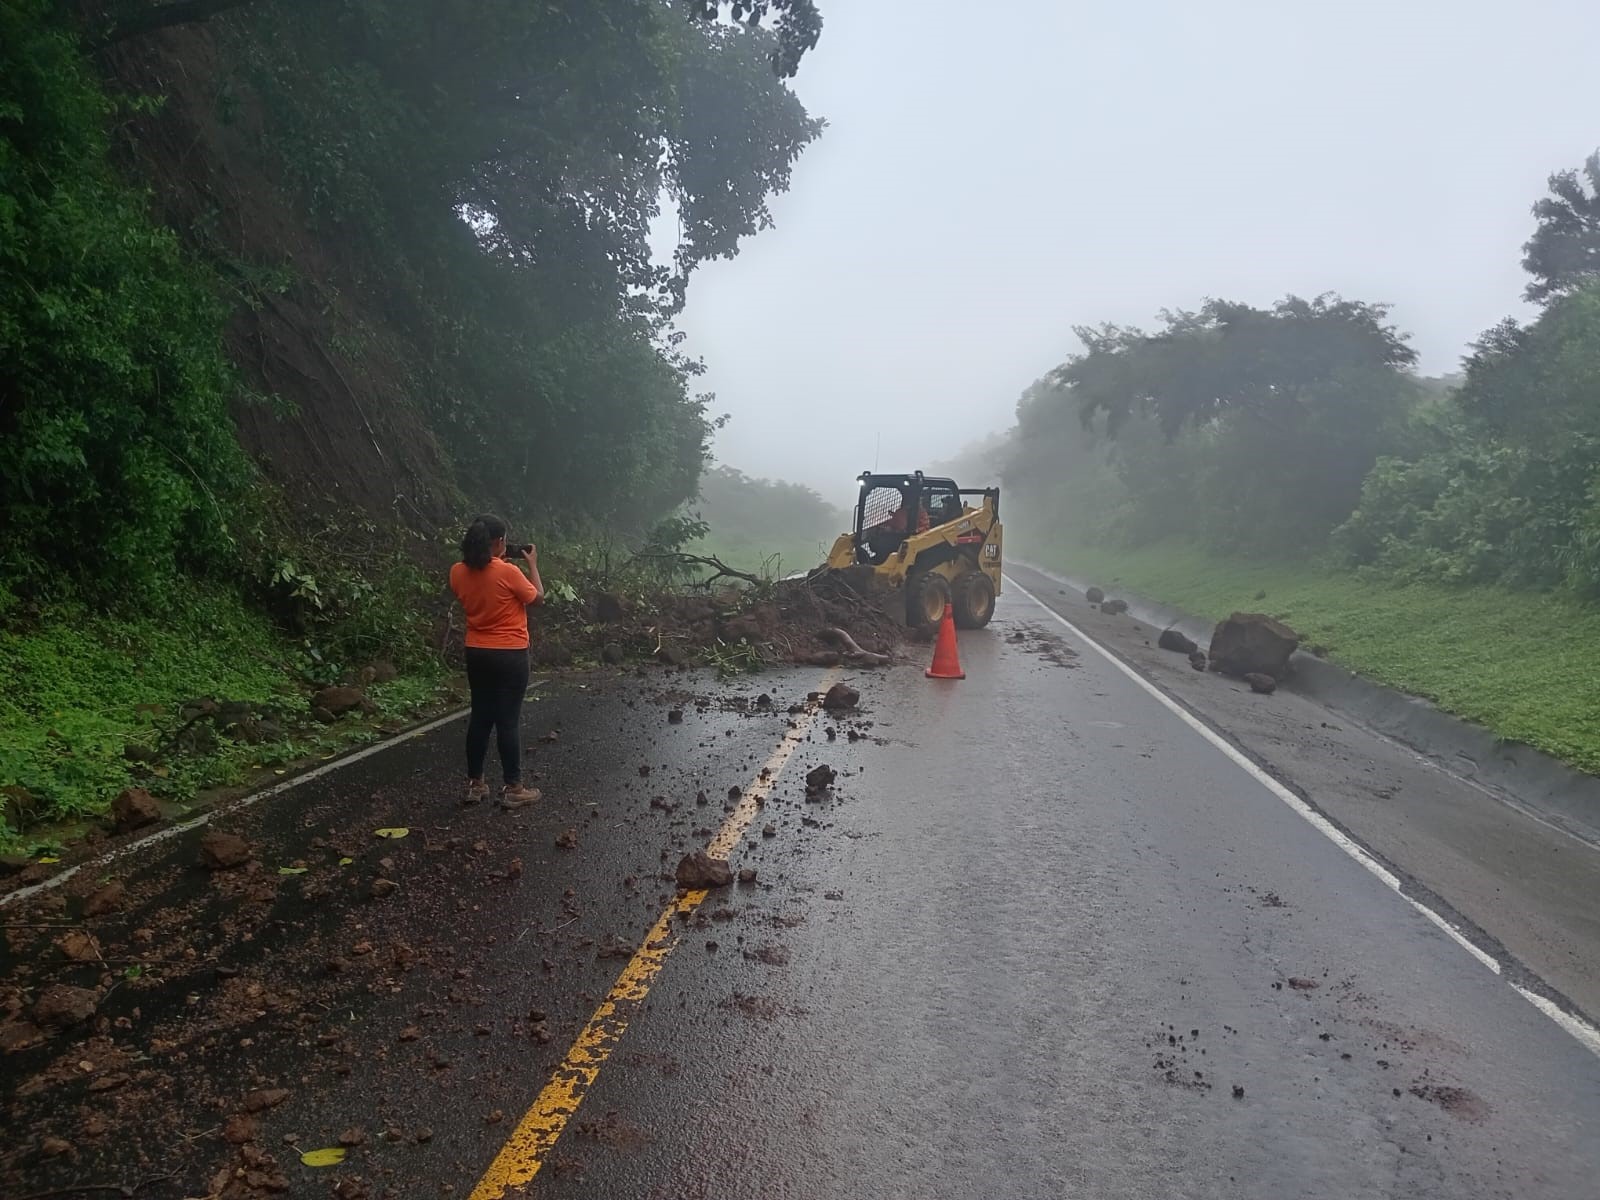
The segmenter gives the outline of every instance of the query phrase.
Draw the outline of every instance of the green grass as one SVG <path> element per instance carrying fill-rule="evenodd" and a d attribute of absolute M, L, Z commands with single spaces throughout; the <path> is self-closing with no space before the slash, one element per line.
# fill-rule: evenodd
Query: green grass
<path fill-rule="evenodd" d="M 105 812 L 112 797 L 134 783 L 170 799 L 186 801 L 205 788 L 238 784 L 287 763 L 373 734 L 353 721 L 305 732 L 270 744 L 244 745 L 223 740 L 213 753 L 175 756 L 150 772 L 125 760 L 123 750 L 130 742 L 153 747 L 173 725 L 182 702 L 203 696 L 281 705 L 288 711 L 303 710 L 305 702 L 297 684 L 302 648 L 235 595 L 204 592 L 156 615 L 112 618 L 69 607 L 49 612 L 25 629 L 0 629 L 0 787 L 19 785 L 33 796 L 40 818 L 56 821 Z M 427 706 L 436 695 L 442 671 L 418 670 L 369 691 L 386 715 L 409 714 Z M 19 834 L 0 825 L 0 844 L 18 844 Z"/>
<path fill-rule="evenodd" d="M 1215 620 L 1237 610 L 1269 612 L 1297 629 L 1306 644 L 1325 647 L 1329 658 L 1369 679 L 1429 699 L 1447 711 L 1485 726 L 1503 738 L 1532 745 L 1589 773 L 1600 774 L 1600 674 L 1593 666 L 1594 647 L 1600 644 L 1600 609 L 1562 595 L 1482 586 L 1462 588 L 1426 583 L 1401 583 L 1370 572 L 1226 558 L 1176 542 L 1128 550 L 1063 544 L 1028 550 L 1044 564 L 1115 592 L 1115 585 Z"/>

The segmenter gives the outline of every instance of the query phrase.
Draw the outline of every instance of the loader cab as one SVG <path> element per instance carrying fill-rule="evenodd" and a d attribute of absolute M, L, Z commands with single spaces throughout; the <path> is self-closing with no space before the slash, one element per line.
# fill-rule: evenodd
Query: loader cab
<path fill-rule="evenodd" d="M 907 475 L 862 473 L 853 531 L 857 564 L 880 565 L 909 537 L 959 517 L 963 510 L 960 492 L 954 481 L 946 478 L 926 477 L 920 471 Z"/>

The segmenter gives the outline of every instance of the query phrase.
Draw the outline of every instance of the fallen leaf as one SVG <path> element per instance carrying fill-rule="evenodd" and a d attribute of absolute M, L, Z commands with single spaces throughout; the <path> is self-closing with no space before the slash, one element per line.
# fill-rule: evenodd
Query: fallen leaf
<path fill-rule="evenodd" d="M 374 830 L 375 835 L 382 838 L 393 839 L 403 838 L 410 832 L 408 827 L 388 827 Z"/>
<path fill-rule="evenodd" d="M 334 1166 L 343 1163 L 347 1155 L 345 1147 L 328 1147 L 304 1152 L 300 1155 L 302 1164 L 308 1167 L 320 1168 Z"/>
<path fill-rule="evenodd" d="M 338 865 L 343 866 L 351 865 L 354 861 L 354 859 L 350 857 L 341 857 L 338 861 Z"/>
<path fill-rule="evenodd" d="M 43 856 L 36 860 L 38 864 L 54 864 L 59 862 L 60 860 L 58 856 Z"/>
<path fill-rule="evenodd" d="M 297 875 L 305 873 L 309 869 L 304 867 L 278 867 L 278 875 L 288 876 Z"/>

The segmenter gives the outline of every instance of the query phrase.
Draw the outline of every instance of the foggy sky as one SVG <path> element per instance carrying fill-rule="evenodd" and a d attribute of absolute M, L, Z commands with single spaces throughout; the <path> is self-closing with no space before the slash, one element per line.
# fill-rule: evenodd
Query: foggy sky
<path fill-rule="evenodd" d="M 777 226 L 746 242 L 737 259 L 705 265 L 694 275 L 680 326 L 710 369 L 701 383 L 733 419 L 716 439 L 716 458 L 751 474 L 796 479 L 839 501 L 853 494 L 852 476 L 878 462 L 885 471 L 920 467 L 981 434 L 1010 425 L 1019 390 L 1077 348 L 1071 325 L 1107 321 L 1148 324 L 1162 306 L 1194 307 L 1210 294 L 1264 305 L 1291 291 L 1389 302 L 1431 375 L 1455 370 L 1469 340 L 1521 305 L 1520 249 L 1549 172 L 1576 166 L 1600 143 L 1600 7 L 1591 0 L 1343 0 L 1339 3 L 1004 0 L 819 0 L 827 24 L 794 84 L 804 103 L 831 125 L 797 163 L 791 191 L 772 203 Z"/>

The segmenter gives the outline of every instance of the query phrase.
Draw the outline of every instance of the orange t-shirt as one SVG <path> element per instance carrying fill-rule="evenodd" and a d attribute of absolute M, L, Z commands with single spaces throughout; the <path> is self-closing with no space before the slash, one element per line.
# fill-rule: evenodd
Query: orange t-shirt
<path fill-rule="evenodd" d="M 529 646 L 526 606 L 540 599 L 538 589 L 517 566 L 503 559 L 494 559 L 482 570 L 473 570 L 460 561 L 450 571 L 450 587 L 462 604 L 467 618 L 466 646 L 500 649 L 523 649 Z"/>

